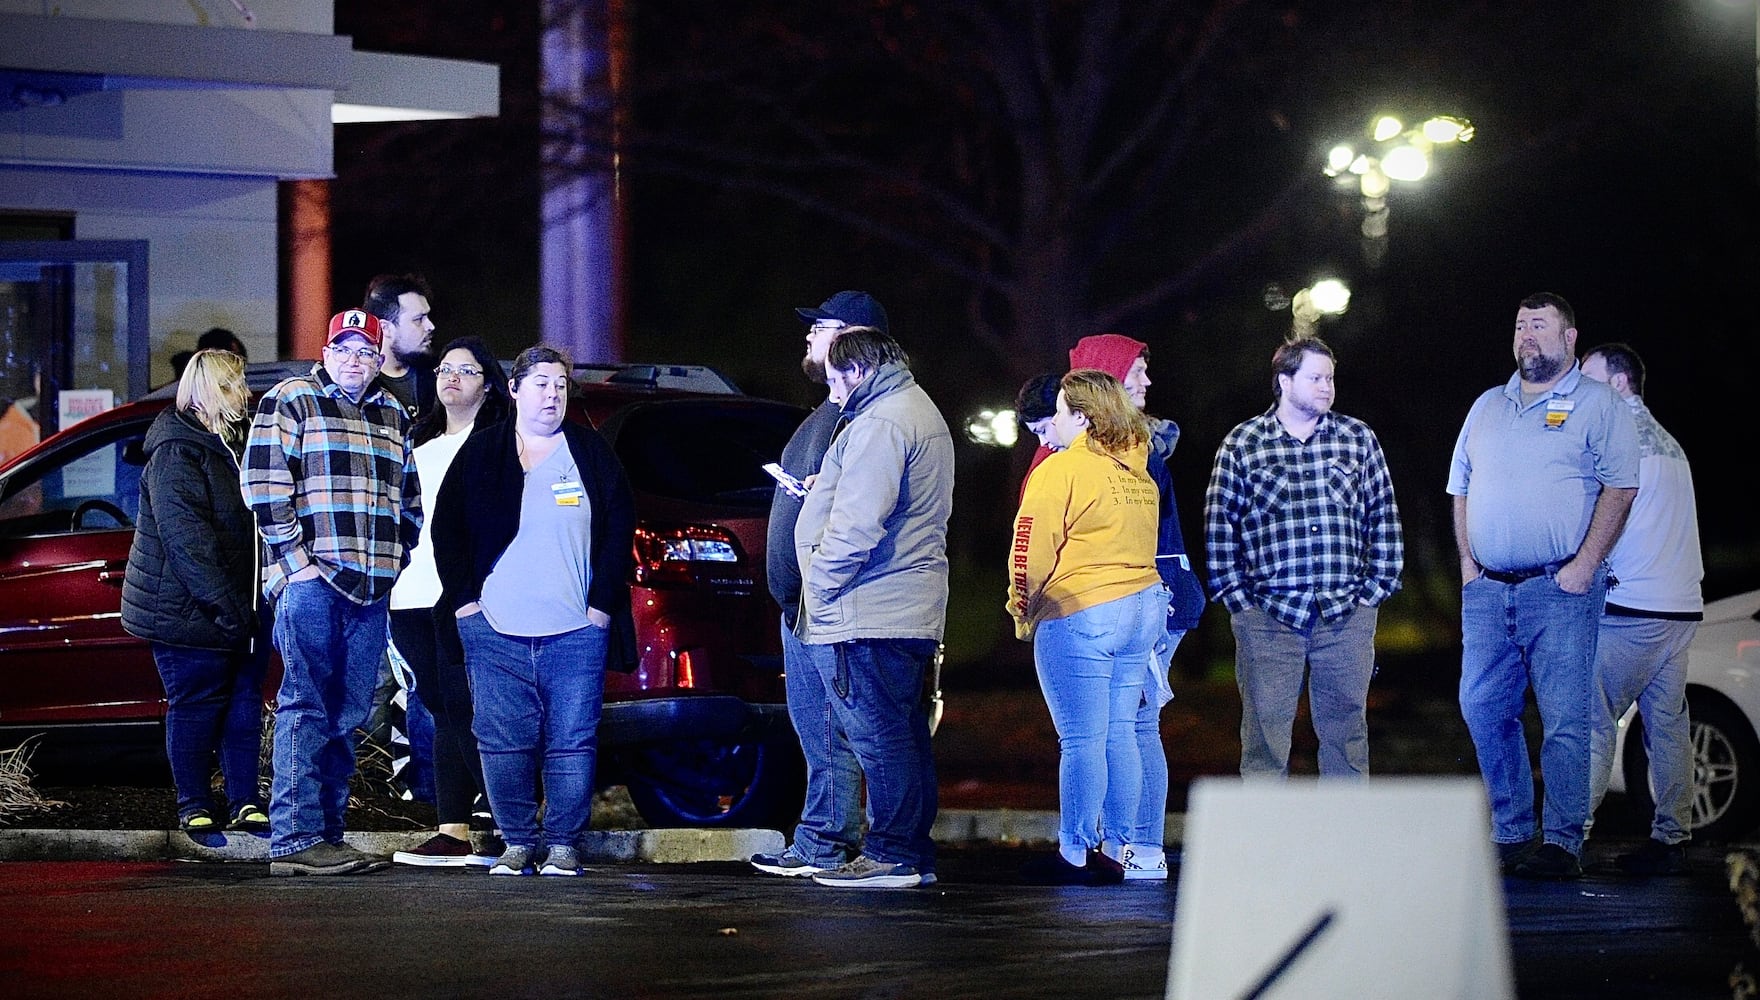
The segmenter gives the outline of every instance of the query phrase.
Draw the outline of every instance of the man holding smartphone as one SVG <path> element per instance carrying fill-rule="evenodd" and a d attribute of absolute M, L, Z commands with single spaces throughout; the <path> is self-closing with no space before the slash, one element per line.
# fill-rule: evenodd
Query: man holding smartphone
<path fill-rule="evenodd" d="M 762 872 L 799 878 L 838 868 L 858 855 L 862 828 L 861 772 L 842 727 L 838 724 L 820 672 L 811 657 L 835 656 L 831 646 L 805 646 L 794 633 L 801 599 L 801 574 L 795 555 L 794 534 L 804 497 L 778 483 L 768 520 L 767 585 L 782 614 L 781 632 L 789 714 L 801 744 L 807 772 L 807 789 L 801 819 L 790 847 L 776 854 L 755 854 L 750 862 Z M 841 330 L 860 325 L 888 331 L 886 311 L 868 292 L 848 290 L 833 295 L 816 308 L 799 308 L 795 311 L 807 325 L 801 369 L 811 382 L 826 385 L 825 363 L 829 346 Z M 786 475 L 807 482 L 818 473 L 840 416 L 841 398 L 828 396 L 798 427 L 783 451 L 779 464 Z"/>

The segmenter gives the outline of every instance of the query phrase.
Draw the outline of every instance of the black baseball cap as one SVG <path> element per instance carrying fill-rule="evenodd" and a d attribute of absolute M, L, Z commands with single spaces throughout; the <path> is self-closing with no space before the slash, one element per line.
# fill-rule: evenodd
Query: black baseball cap
<path fill-rule="evenodd" d="M 816 308 L 801 307 L 796 309 L 797 314 L 808 323 L 828 319 L 837 320 L 851 326 L 866 326 L 875 328 L 884 333 L 889 333 L 887 315 L 881 304 L 866 292 L 847 290 L 836 293 Z"/>

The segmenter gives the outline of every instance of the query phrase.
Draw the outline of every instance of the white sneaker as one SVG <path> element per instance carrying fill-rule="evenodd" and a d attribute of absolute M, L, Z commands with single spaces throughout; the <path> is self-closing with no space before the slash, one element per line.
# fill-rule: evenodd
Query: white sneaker
<path fill-rule="evenodd" d="M 1165 880 L 1169 877 L 1165 849 L 1149 845 L 1124 845 L 1118 859 L 1125 869 L 1124 880 Z"/>

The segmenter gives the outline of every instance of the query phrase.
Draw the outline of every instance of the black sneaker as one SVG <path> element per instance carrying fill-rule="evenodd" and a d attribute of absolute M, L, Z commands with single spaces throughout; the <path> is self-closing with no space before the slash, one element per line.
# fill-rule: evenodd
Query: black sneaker
<path fill-rule="evenodd" d="M 755 853 L 748 861 L 760 872 L 788 877 L 807 877 L 829 870 L 837 866 L 816 865 L 797 855 L 791 848 L 775 854 Z"/>
<path fill-rule="evenodd" d="M 1561 846 L 1550 843 L 1545 843 L 1514 866 L 1512 874 L 1519 878 L 1541 880 L 1565 880 L 1578 878 L 1583 874 L 1578 857 Z"/>
<path fill-rule="evenodd" d="M 1684 875 L 1690 873 L 1684 843 L 1666 844 L 1652 838 L 1635 851 L 1619 855 L 1615 860 L 1616 867 L 1625 874 L 1648 876 L 1663 876 Z"/>
<path fill-rule="evenodd" d="M 1071 864 L 1057 851 L 1033 859 L 1021 867 L 1020 874 L 1022 881 L 1034 885 L 1058 885 L 1097 886 L 1122 884 L 1126 872 L 1121 864 L 1097 850 L 1089 850 L 1085 859 L 1086 864 L 1081 866 Z"/>
<path fill-rule="evenodd" d="M 272 859 L 270 865 L 270 876 L 340 875 L 360 873 L 366 865 L 365 856 L 356 851 L 325 842 L 321 842 L 294 854 Z"/>
<path fill-rule="evenodd" d="M 406 851 L 397 851 L 392 856 L 393 863 L 428 867 L 465 867 L 472 852 L 470 842 L 444 833 L 438 833 L 416 847 Z"/>
<path fill-rule="evenodd" d="M 247 833 L 267 833 L 270 828 L 269 818 L 261 806 L 255 803 L 245 803 L 234 810 L 227 824 L 228 828 L 235 831 Z"/>
<path fill-rule="evenodd" d="M 212 815 L 207 809 L 196 809 L 180 817 L 179 826 L 185 832 L 191 834 L 203 834 L 219 832 L 222 828 Z"/>

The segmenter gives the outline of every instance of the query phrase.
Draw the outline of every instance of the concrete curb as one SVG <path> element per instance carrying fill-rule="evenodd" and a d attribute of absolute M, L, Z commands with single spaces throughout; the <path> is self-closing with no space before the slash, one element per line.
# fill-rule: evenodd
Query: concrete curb
<path fill-rule="evenodd" d="M 268 862 L 267 836 L 223 832 L 191 836 L 181 831 L 140 830 L 124 831 L 37 829 L 0 829 L 0 861 L 195 861 Z M 707 861 L 746 861 L 755 853 L 776 853 L 787 845 L 783 832 L 759 829 L 642 829 L 590 831 L 582 841 L 583 858 L 589 862 L 685 863 Z M 998 809 L 994 810 L 941 810 L 931 834 L 940 845 L 991 843 L 1039 845 L 1057 843 L 1058 812 Z M 364 852 L 384 856 L 415 847 L 432 835 L 431 831 L 345 833 L 346 842 Z M 1165 841 L 1177 844 L 1183 837 L 1184 814 L 1169 814 Z"/>

